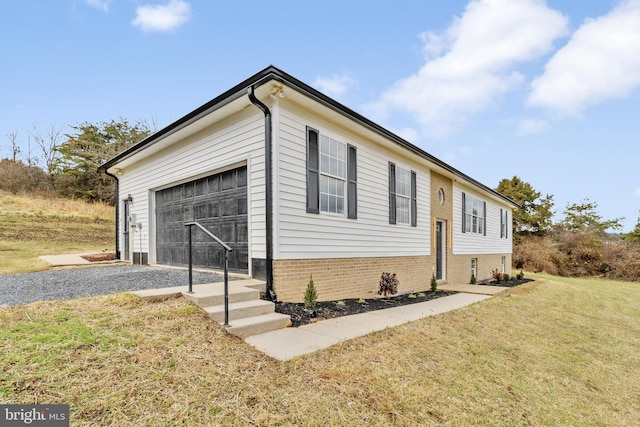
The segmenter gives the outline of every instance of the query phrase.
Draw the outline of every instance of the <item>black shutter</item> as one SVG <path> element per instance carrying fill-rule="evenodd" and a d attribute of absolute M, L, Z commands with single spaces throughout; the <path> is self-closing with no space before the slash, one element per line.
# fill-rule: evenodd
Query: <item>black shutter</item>
<path fill-rule="evenodd" d="M 411 171 L 411 226 L 416 228 L 417 224 L 417 199 L 416 194 L 417 196 L 416 179 L 416 172 Z"/>
<path fill-rule="evenodd" d="M 347 202 L 348 218 L 353 219 L 357 219 L 357 159 L 356 161 L 357 153 L 357 148 L 349 144 L 347 146 Z"/>
<path fill-rule="evenodd" d="M 500 238 L 504 238 L 504 229 L 505 225 L 504 222 L 504 218 L 503 209 L 500 209 Z"/>
<path fill-rule="evenodd" d="M 486 227 L 487 223 L 486 214 L 486 202 L 483 202 L 483 235 L 486 236 Z"/>
<path fill-rule="evenodd" d="M 317 130 L 307 127 L 306 132 L 307 130 L 307 212 L 312 213 L 319 214 L 319 134 Z"/>
<path fill-rule="evenodd" d="M 508 218 L 509 218 L 508 214 L 508 210 L 505 210 L 505 238 L 508 238 L 508 234 L 509 224 L 510 226 L 509 222 Z"/>
<path fill-rule="evenodd" d="M 389 224 L 396 224 L 396 181 L 395 164 L 389 161 Z"/>
<path fill-rule="evenodd" d="M 462 233 L 465 233 L 466 231 L 466 226 L 465 222 L 466 218 L 465 214 L 466 196 L 466 195 L 463 191 L 462 194 Z"/>

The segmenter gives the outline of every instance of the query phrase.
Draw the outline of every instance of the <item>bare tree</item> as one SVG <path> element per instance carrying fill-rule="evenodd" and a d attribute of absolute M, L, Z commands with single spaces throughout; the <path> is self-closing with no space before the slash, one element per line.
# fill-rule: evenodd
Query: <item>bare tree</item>
<path fill-rule="evenodd" d="M 33 135 L 29 134 L 27 140 L 27 150 L 25 154 L 26 165 L 30 168 L 32 167 L 36 167 L 39 160 L 38 158 L 33 155 L 32 151 L 31 142 L 32 136 Z"/>
<path fill-rule="evenodd" d="M 57 159 L 59 154 L 58 149 L 60 136 L 62 132 L 62 129 L 57 129 L 53 124 L 47 129 L 46 134 L 42 134 L 38 126 L 34 124 L 31 135 L 37 144 L 43 157 L 43 159 L 49 178 L 50 184 L 54 189 L 55 168 Z"/>
<path fill-rule="evenodd" d="M 16 129 L 16 131 L 6 134 L 6 135 L 9 140 L 11 144 L 10 148 L 12 155 L 11 160 L 15 163 L 16 163 L 18 159 L 18 155 L 20 154 L 21 150 L 19 145 L 18 144 L 18 132 Z"/>

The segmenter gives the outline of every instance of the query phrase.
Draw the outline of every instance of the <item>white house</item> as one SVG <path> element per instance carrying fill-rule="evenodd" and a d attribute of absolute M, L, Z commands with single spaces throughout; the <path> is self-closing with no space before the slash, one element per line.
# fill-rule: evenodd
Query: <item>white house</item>
<path fill-rule="evenodd" d="M 370 296 L 376 292 L 382 272 L 397 273 L 401 291 L 429 289 L 432 274 L 443 283 L 468 283 L 472 274 L 480 280 L 489 278 L 495 268 L 510 274 L 512 248 L 511 225 L 514 202 L 272 65 L 256 74 L 100 166 L 117 181 L 117 251 L 120 259 L 153 264 L 187 266 L 187 222 L 197 221 L 231 247 L 229 270 L 264 279 L 281 301 L 300 301 L 312 274 L 320 300 Z M 193 259 L 196 267 L 220 269 L 224 253 L 219 244 L 197 231 Z"/>

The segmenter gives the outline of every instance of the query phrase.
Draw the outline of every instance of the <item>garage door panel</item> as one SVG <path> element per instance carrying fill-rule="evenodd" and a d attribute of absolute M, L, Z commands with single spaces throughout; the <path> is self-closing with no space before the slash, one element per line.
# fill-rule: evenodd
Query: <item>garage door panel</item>
<path fill-rule="evenodd" d="M 188 262 L 188 230 L 183 224 L 195 220 L 234 249 L 229 258 L 229 268 L 233 271 L 248 273 L 248 219 L 247 206 L 246 167 L 242 167 L 156 192 L 156 238 L 158 263 L 162 264 L 186 266 Z M 196 229 L 194 236 L 194 249 L 193 256 L 194 266 L 208 268 L 222 268 L 224 264 L 224 249 L 201 230 Z"/>
<path fill-rule="evenodd" d="M 237 200 L 237 213 L 241 215 L 244 215 L 248 213 L 247 201 L 247 197 L 239 197 Z"/>

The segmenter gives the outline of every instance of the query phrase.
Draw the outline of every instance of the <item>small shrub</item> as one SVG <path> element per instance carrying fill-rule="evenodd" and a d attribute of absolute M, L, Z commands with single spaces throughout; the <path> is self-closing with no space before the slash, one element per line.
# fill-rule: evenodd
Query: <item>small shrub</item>
<path fill-rule="evenodd" d="M 398 286 L 399 282 L 394 272 L 393 274 L 389 273 L 383 272 L 380 280 L 378 293 L 376 294 L 386 296 L 391 295 L 395 295 L 398 291 Z"/>
<path fill-rule="evenodd" d="M 359 304 L 368 304 L 364 298 L 360 298 L 358 301 Z"/>
<path fill-rule="evenodd" d="M 408 297 L 408 298 L 413 299 L 417 298 L 417 297 L 416 295 L 412 293 L 413 294 L 409 294 Z"/>
<path fill-rule="evenodd" d="M 524 278 L 524 274 L 522 270 L 517 274 L 516 278 L 519 280 L 522 280 Z"/>
<path fill-rule="evenodd" d="M 508 273 L 504 273 L 503 278 L 504 276 L 504 281 L 506 282 L 510 281 L 511 278 L 509 274 Z"/>
<path fill-rule="evenodd" d="M 311 274 L 311 276 L 304 294 L 304 304 L 305 308 L 312 308 L 316 306 L 317 299 L 318 295 Z"/>
<path fill-rule="evenodd" d="M 470 284 L 475 285 L 477 283 L 477 279 L 476 279 L 475 275 L 472 274 L 470 280 Z"/>
<path fill-rule="evenodd" d="M 339 306 L 345 306 L 346 304 L 347 303 L 343 300 L 340 300 L 336 302 L 336 305 Z"/>
<path fill-rule="evenodd" d="M 497 269 L 493 270 L 492 271 L 492 277 L 499 283 L 501 283 L 504 279 L 504 274 Z"/>
<path fill-rule="evenodd" d="M 432 273 L 431 283 L 431 291 L 434 292 L 437 290 L 437 280 L 435 276 L 436 275 Z"/>

